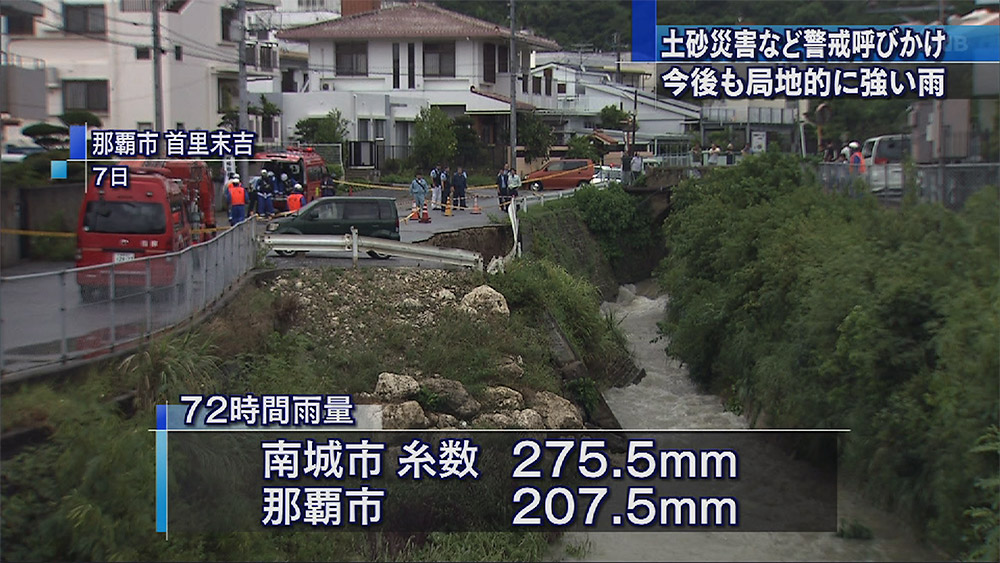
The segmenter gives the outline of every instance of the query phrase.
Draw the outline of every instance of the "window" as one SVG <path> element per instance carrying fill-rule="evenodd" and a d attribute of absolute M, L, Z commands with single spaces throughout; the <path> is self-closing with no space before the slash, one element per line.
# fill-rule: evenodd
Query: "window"
<path fill-rule="evenodd" d="M 90 34 L 106 34 L 106 28 L 105 7 L 102 3 L 95 5 L 64 5 L 64 29 L 68 32 Z"/>
<path fill-rule="evenodd" d="M 357 125 L 357 136 L 359 141 L 369 141 L 369 119 L 363 119 L 359 118 Z"/>
<path fill-rule="evenodd" d="M 504 45 L 500 45 L 498 48 L 498 53 L 497 68 L 498 72 L 503 73 L 509 72 L 509 51 L 508 46 Z"/>
<path fill-rule="evenodd" d="M 116 202 L 100 200 L 88 202 L 85 209 L 84 226 L 84 231 L 98 233 L 149 234 L 161 234 L 166 232 L 166 216 L 163 208 L 159 203 L 133 202 Z"/>
<path fill-rule="evenodd" d="M 353 201 L 343 203 L 343 219 L 352 219 L 356 220 L 369 219 L 379 219 L 380 214 L 378 201 Z"/>
<path fill-rule="evenodd" d="M 551 68 L 544 70 L 544 74 L 545 96 L 551 96 L 552 94 L 553 72 Z"/>
<path fill-rule="evenodd" d="M 527 94 L 529 91 L 529 75 L 525 72 L 521 77 L 522 89 L 522 93 Z"/>
<path fill-rule="evenodd" d="M 221 37 L 223 41 L 235 41 L 237 37 L 236 20 L 236 10 L 231 8 L 221 8 Z"/>
<path fill-rule="evenodd" d="M 496 83 L 496 46 L 493 44 L 487 43 L 483 45 L 483 54 L 484 68 L 483 81 L 489 83 Z"/>
<path fill-rule="evenodd" d="M 151 57 L 151 47 L 136 47 L 136 60 L 149 60 Z"/>
<path fill-rule="evenodd" d="M 455 42 L 447 42 L 443 43 L 424 43 L 423 57 L 424 67 L 424 76 L 451 77 L 455 77 Z"/>
<path fill-rule="evenodd" d="M 7 16 L 8 33 L 11 35 L 34 35 L 34 18 L 32 15 L 12 10 Z"/>
<path fill-rule="evenodd" d="M 137 130 L 142 131 L 148 131 L 153 129 L 153 124 L 150 122 L 138 122 L 136 128 Z"/>
<path fill-rule="evenodd" d="M 565 94 L 567 89 L 566 90 L 566 85 L 567 84 L 559 82 L 561 83 L 557 83 L 557 93 L 560 94 Z"/>
<path fill-rule="evenodd" d="M 305 11 L 314 10 L 323 10 L 326 6 L 326 0 L 298 0 L 298 6 L 299 10 Z"/>
<path fill-rule="evenodd" d="M 392 88 L 397 90 L 400 86 L 400 47 L 399 43 L 393 43 L 392 50 L 393 64 L 393 83 Z"/>
<path fill-rule="evenodd" d="M 109 85 L 107 80 L 65 80 L 63 84 L 63 110 L 84 110 L 100 112 L 107 112 L 109 108 Z"/>
<path fill-rule="evenodd" d="M 175 130 L 185 130 L 185 126 L 183 122 L 178 122 L 177 121 Z"/>
<path fill-rule="evenodd" d="M 336 51 L 336 71 L 338 75 L 345 76 L 367 76 L 368 72 L 368 62 L 367 43 L 337 43 L 335 47 Z"/>
<path fill-rule="evenodd" d="M 415 89 L 415 43 L 408 43 L 408 89 Z"/>
<path fill-rule="evenodd" d="M 264 70 L 272 70 L 275 65 L 275 53 L 273 48 L 269 46 L 261 46 L 260 48 L 259 67 Z"/>
<path fill-rule="evenodd" d="M 176 61 L 182 61 L 183 59 L 183 51 L 182 46 L 178 45 L 177 44 L 174 48 L 174 56 Z"/>
<path fill-rule="evenodd" d="M 374 119 L 373 122 L 373 135 L 375 140 L 382 139 L 384 140 L 386 136 L 386 121 L 382 119 Z"/>
<path fill-rule="evenodd" d="M 542 88 L 542 77 L 538 76 L 534 76 L 536 77 L 532 77 L 532 94 L 541 94 Z"/>
<path fill-rule="evenodd" d="M 230 78 L 218 78 L 218 112 L 221 113 L 229 109 L 237 107 L 239 96 L 238 80 Z"/>

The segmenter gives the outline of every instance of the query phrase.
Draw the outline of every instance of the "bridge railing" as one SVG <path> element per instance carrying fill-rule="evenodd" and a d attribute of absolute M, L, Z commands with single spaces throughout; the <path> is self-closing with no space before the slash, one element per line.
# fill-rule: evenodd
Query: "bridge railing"
<path fill-rule="evenodd" d="M 1000 185 L 1000 163 L 948 164 L 943 166 L 933 165 L 919 165 L 908 167 L 901 164 L 876 164 L 867 167 L 863 174 L 854 170 L 846 163 L 822 163 L 815 168 L 822 187 L 829 191 L 859 197 L 869 192 L 888 200 L 901 200 L 907 186 L 914 185 L 918 198 L 924 201 L 941 204 L 951 209 L 960 209 L 971 195 L 985 187 Z"/>
<path fill-rule="evenodd" d="M 104 354 L 132 348 L 162 331 L 195 318 L 229 292 L 255 265 L 258 247 L 251 219 L 221 233 L 213 239 L 178 252 L 134 260 L 131 254 L 117 253 L 115 263 L 43 273 L 0 278 L 0 376 L 3 382 L 16 381 L 88 361 Z"/>

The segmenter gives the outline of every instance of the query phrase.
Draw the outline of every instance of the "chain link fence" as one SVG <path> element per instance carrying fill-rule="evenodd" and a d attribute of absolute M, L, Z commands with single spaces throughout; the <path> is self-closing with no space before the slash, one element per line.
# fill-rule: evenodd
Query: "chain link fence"
<path fill-rule="evenodd" d="M 919 198 L 924 201 L 941 204 L 950 209 L 961 209 L 971 195 L 985 187 L 1000 185 L 1000 163 L 991 163 L 906 166 L 899 164 L 879 164 L 868 166 L 864 173 L 854 172 L 848 163 L 821 163 L 816 170 L 822 186 L 829 191 L 857 197 L 870 193 L 889 201 L 901 201 L 906 187 L 913 185 Z"/>
<path fill-rule="evenodd" d="M 178 252 L 140 259 L 129 259 L 127 254 L 115 253 L 121 262 L 35 274 L 0 278 L 0 372 L 4 381 L 14 381 L 108 353 L 133 348 L 159 332 L 195 318 L 231 290 L 255 265 L 258 248 L 253 220 L 249 220 L 223 232 L 213 239 Z"/>

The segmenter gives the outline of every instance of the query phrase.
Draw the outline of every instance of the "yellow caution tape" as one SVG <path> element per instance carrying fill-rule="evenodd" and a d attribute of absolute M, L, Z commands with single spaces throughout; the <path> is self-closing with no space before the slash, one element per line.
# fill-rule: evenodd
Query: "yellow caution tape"
<path fill-rule="evenodd" d="M 38 231 L 32 230 L 10 229 L 4 228 L 6 229 L 0 229 L 0 233 L 7 234 L 35 236 L 45 236 L 67 238 L 74 238 L 77 236 L 75 232 Z"/>

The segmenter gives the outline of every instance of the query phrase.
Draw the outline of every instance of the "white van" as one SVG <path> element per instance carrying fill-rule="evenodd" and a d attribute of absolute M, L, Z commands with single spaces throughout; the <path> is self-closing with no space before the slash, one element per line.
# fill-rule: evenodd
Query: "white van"
<path fill-rule="evenodd" d="M 865 161 L 866 169 L 866 175 L 874 193 L 898 195 L 902 193 L 904 183 L 903 170 L 903 162 L 910 154 L 910 135 L 896 134 L 874 137 L 866 140 L 862 148 L 862 155 Z"/>

